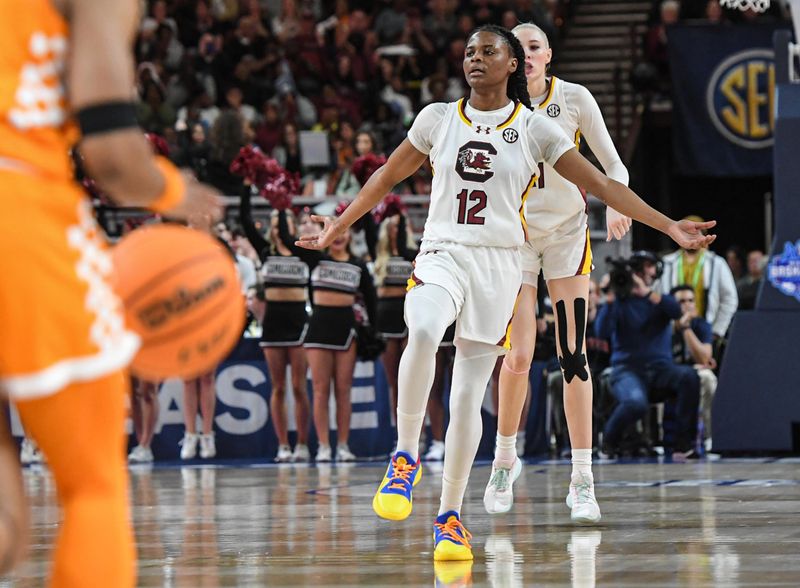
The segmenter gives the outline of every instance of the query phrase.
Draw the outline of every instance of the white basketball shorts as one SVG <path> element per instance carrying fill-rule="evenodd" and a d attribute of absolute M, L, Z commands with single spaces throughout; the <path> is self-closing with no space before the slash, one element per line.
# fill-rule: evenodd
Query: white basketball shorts
<path fill-rule="evenodd" d="M 574 222 L 566 223 L 552 234 L 541 237 L 533 237 L 526 242 L 521 249 L 522 277 L 523 283 L 536 287 L 538 275 L 541 269 L 546 280 L 589 274 L 593 268 L 591 246 L 589 232 L 585 214 L 581 214 Z"/>
<path fill-rule="evenodd" d="M 488 343 L 509 349 L 510 324 L 521 285 L 521 273 L 519 252 L 517 248 L 470 246 L 448 242 L 423 243 L 423 249 L 416 259 L 415 268 L 408 286 L 413 287 L 423 284 L 435 284 L 445 289 L 450 293 L 456 308 L 456 327 L 454 340 L 457 346 L 460 339 Z"/>

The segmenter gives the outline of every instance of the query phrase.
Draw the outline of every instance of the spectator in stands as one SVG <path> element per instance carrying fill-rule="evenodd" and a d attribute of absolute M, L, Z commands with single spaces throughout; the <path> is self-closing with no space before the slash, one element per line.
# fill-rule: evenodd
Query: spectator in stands
<path fill-rule="evenodd" d="M 192 47 L 196 46 L 202 37 L 207 33 L 217 30 L 218 26 L 209 8 L 209 0 L 197 0 L 195 5 L 193 14 L 189 17 L 182 20 L 179 35 L 180 42 L 186 47 Z"/>
<path fill-rule="evenodd" d="M 653 289 L 657 274 L 657 258 L 650 252 L 636 252 L 629 262 L 634 269 L 629 278 L 633 282 L 629 292 L 609 290 L 606 295 L 606 304 L 600 307 L 596 319 L 596 333 L 599 337 L 610 340 L 612 350 L 610 383 L 611 393 L 618 402 L 605 426 L 603 440 L 603 453 L 614 454 L 627 428 L 645 415 L 651 401 L 660 401 L 664 396 L 677 398 L 677 428 L 673 458 L 680 460 L 692 455 L 696 433 L 700 385 L 698 374 L 691 366 L 675 365 L 671 351 L 672 321 L 682 317 L 681 309 L 674 297 Z"/>
<path fill-rule="evenodd" d="M 219 221 L 213 228 L 213 232 L 217 237 L 228 245 L 235 256 L 237 269 L 241 284 L 243 294 L 246 294 L 250 288 L 254 288 L 257 284 L 257 273 L 255 263 L 245 255 L 239 253 L 234 245 L 233 235 L 227 224 L 223 221 Z"/>
<path fill-rule="evenodd" d="M 299 34 L 300 30 L 300 17 L 295 0 L 282 0 L 280 14 L 273 18 L 271 23 L 273 32 L 282 43 L 286 43 Z"/>
<path fill-rule="evenodd" d="M 744 250 L 739 245 L 732 245 L 726 250 L 725 257 L 735 282 L 738 282 L 745 274 L 746 259 Z"/>
<path fill-rule="evenodd" d="M 276 95 L 272 100 L 278 107 L 280 113 L 281 119 L 286 122 L 290 122 L 302 129 L 309 129 L 317 122 L 317 112 L 312 102 L 306 97 L 301 95 L 288 83 L 283 83 L 278 86 Z"/>
<path fill-rule="evenodd" d="M 243 103 L 243 96 L 241 88 L 236 85 L 232 85 L 225 91 L 225 110 L 237 113 L 243 121 L 251 124 L 256 120 L 257 114 L 256 110 L 251 105 Z"/>
<path fill-rule="evenodd" d="M 346 119 L 341 124 L 338 132 L 332 141 L 336 158 L 337 168 L 330 181 L 328 193 L 338 196 L 353 196 L 357 194 L 361 185 L 350 170 L 356 155 L 355 145 L 356 141 L 356 135 L 352 124 Z"/>
<path fill-rule="evenodd" d="M 283 132 L 281 141 L 273 150 L 273 156 L 278 162 L 282 166 L 288 171 L 292 173 L 296 173 L 302 176 L 304 171 L 301 165 L 301 159 L 298 130 L 294 123 L 286 123 L 283 127 Z"/>
<path fill-rule="evenodd" d="M 255 129 L 255 142 L 265 154 L 271 155 L 275 147 L 280 144 L 283 128 L 279 115 L 277 106 L 272 102 L 267 101 L 263 102 L 262 118 Z"/>
<path fill-rule="evenodd" d="M 763 252 L 759 250 L 755 250 L 748 253 L 747 260 L 747 272 L 736 284 L 739 300 L 739 310 L 750 310 L 754 309 L 760 285 L 763 278 L 766 260 Z"/>
<path fill-rule="evenodd" d="M 218 81 L 224 77 L 225 67 L 222 56 L 222 37 L 208 32 L 202 35 L 198 43 L 196 55 L 194 59 L 194 67 L 201 85 L 207 93 L 210 100 L 214 102 L 217 96 L 217 87 Z"/>
<path fill-rule="evenodd" d="M 374 31 L 377 33 L 379 42 L 383 45 L 391 45 L 399 42 L 402 33 L 406 25 L 407 18 L 406 11 L 406 0 L 393 0 L 390 5 L 384 8 L 380 11 L 375 19 L 373 26 Z"/>
<path fill-rule="evenodd" d="M 199 122 L 195 122 L 191 127 L 187 136 L 183 140 L 185 146 L 182 151 L 181 159 L 179 163 L 184 166 L 191 168 L 198 180 L 205 181 L 208 176 L 208 163 L 210 156 L 211 147 L 207 138 L 205 126 Z"/>
<path fill-rule="evenodd" d="M 719 1 L 720 0 L 709 0 L 706 4 L 704 13 L 705 19 L 709 24 L 722 24 L 727 22 Z"/>
<path fill-rule="evenodd" d="M 207 182 L 215 187 L 224 194 L 240 194 L 242 183 L 241 178 L 230 171 L 230 165 L 246 142 L 243 122 L 240 116 L 232 111 L 225 111 L 219 115 L 211 130 L 210 141 L 211 146 L 210 155 L 207 167 Z"/>
<path fill-rule="evenodd" d="M 678 22 L 680 11 L 680 3 L 676 0 L 664 0 L 660 5 L 658 22 L 652 25 L 646 34 L 644 45 L 644 53 L 647 61 L 656 67 L 659 78 L 658 86 L 661 91 L 668 94 L 671 87 L 668 48 L 667 27 Z"/>
<path fill-rule="evenodd" d="M 713 399 L 717 386 L 717 378 L 713 370 L 717 366 L 713 356 L 713 336 L 710 324 L 704 319 L 698 316 L 695 304 L 695 294 L 692 287 L 684 284 L 673 288 L 671 292 L 680 306 L 682 314 L 680 318 L 672 323 L 674 328 L 672 343 L 675 364 L 690 365 L 697 371 L 700 381 L 700 415 L 702 420 L 703 440 L 707 452 L 711 447 L 711 410 Z"/>
<path fill-rule="evenodd" d="M 177 35 L 179 31 L 176 21 L 168 16 L 167 3 L 165 0 L 158 0 L 152 3 L 151 15 L 142 19 L 140 27 L 140 34 L 146 38 L 151 38 L 155 37 L 157 28 L 162 25 L 168 26 Z"/>
<path fill-rule="evenodd" d="M 165 95 L 164 90 L 161 85 L 149 79 L 145 84 L 141 97 L 142 99 L 137 105 L 137 116 L 140 126 L 146 131 L 162 134 L 165 127 L 174 125 L 176 118 L 175 111 L 165 99 Z"/>
<path fill-rule="evenodd" d="M 456 33 L 456 25 L 457 21 L 454 11 L 456 3 L 445 0 L 432 0 L 429 4 L 430 13 L 423 18 L 423 29 L 428 38 L 432 41 L 436 54 L 441 54 L 446 48 L 449 37 L 454 34 L 461 37 L 466 37 L 474 27 L 474 23 L 467 31 L 459 31 L 463 34 Z"/>
<path fill-rule="evenodd" d="M 681 249 L 663 257 L 664 268 L 661 288 L 663 293 L 668 293 L 672 287 L 687 283 L 694 288 L 698 314 L 706 319 L 711 324 L 715 338 L 724 338 L 738 306 L 738 297 L 734 280 L 726 260 L 708 249 L 693 251 Z M 689 220 L 699 220 L 698 216 L 688 216 Z"/>

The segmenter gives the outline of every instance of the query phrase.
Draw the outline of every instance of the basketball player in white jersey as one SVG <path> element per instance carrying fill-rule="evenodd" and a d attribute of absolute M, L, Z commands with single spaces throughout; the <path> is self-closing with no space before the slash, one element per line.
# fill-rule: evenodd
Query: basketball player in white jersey
<path fill-rule="evenodd" d="M 303 237 L 297 244 L 310 248 L 323 248 L 377 204 L 392 187 L 415 172 L 429 157 L 434 170 L 430 209 L 404 309 L 410 337 L 400 363 L 397 420 L 398 446 L 373 501 L 373 508 L 383 519 L 404 520 L 412 511 L 412 488 L 421 478 L 418 443 L 434 372 L 436 349 L 447 327 L 456 319 L 455 355 L 440 507 L 434 525 L 434 560 L 471 560 L 470 535 L 461 522 L 461 506 L 471 466 L 481 437 L 481 402 L 498 354 L 507 346 L 508 330 L 522 278 L 519 249 L 527 240 L 525 201 L 537 182 L 539 161 L 548 162 L 563 176 L 586 187 L 616 209 L 672 236 L 678 242 L 701 248 L 714 240 L 699 233 L 715 223 L 674 222 L 648 206 L 625 186 L 604 176 L 577 152 L 572 141 L 547 117 L 531 112 L 524 73 L 524 52 L 518 40 L 507 29 L 485 25 L 469 36 L 463 63 L 464 72 L 471 89 L 470 97 L 451 104 L 432 103 L 420 113 L 402 144 L 393 152 L 387 163 L 370 178 L 348 209 L 337 219 L 317 217 L 325 224 L 320 233 Z"/>
<path fill-rule="evenodd" d="M 508 512 L 513 504 L 512 484 L 521 472 L 521 463 L 515 453 L 516 435 L 527 391 L 528 378 L 536 337 L 535 310 L 538 274 L 542 269 L 557 318 L 558 355 L 564 378 L 564 406 L 571 440 L 573 472 L 567 498 L 573 522 L 596 523 L 601 515 L 595 498 L 591 468 L 592 428 L 592 383 L 586 360 L 585 339 L 587 305 L 592 261 L 585 196 L 576 185 L 562 177 L 546 162 L 540 162 L 537 189 L 527 200 L 528 240 L 522 249 L 523 285 L 512 325 L 511 350 L 504 359 L 500 375 L 497 440 L 492 473 L 484 495 L 485 508 L 490 513 Z M 626 186 L 629 176 L 615 149 L 595 99 L 585 87 L 546 75 L 552 52 L 546 34 L 536 25 L 525 22 L 512 31 L 524 47 L 528 91 L 537 113 L 555 122 L 577 145 L 584 137 L 608 176 Z M 630 219 L 608 207 L 607 212 L 607 239 L 622 238 L 630 226 Z"/>

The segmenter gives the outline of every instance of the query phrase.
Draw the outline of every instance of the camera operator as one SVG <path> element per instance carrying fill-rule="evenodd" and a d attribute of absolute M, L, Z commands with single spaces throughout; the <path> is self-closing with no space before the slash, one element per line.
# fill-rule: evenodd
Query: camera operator
<path fill-rule="evenodd" d="M 697 373 L 690 365 L 675 365 L 672 356 L 672 321 L 682 318 L 681 308 L 673 296 L 661 293 L 655 283 L 660 274 L 661 263 L 654 254 L 646 251 L 634 252 L 629 260 L 612 261 L 612 267 L 605 305 L 599 310 L 596 320 L 597 335 L 610 340 L 612 348 L 610 385 L 612 394 L 618 403 L 605 426 L 603 444 L 606 453 L 613 453 L 627 428 L 647 413 L 649 402 L 662 400 L 655 395 L 677 397 L 677 428 L 673 459 L 682 460 L 691 454 L 696 433 L 700 383 Z"/>

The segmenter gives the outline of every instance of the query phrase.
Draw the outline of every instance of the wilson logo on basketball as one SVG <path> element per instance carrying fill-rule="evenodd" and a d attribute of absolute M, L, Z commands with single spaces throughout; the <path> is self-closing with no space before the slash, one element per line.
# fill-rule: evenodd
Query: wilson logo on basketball
<path fill-rule="evenodd" d="M 770 147 L 773 142 L 774 119 L 775 77 L 774 54 L 773 50 L 764 48 L 741 51 L 727 58 L 716 67 L 710 79 L 706 92 L 706 104 L 709 117 L 717 131 L 731 142 L 743 148 L 756 149 Z"/>
<path fill-rule="evenodd" d="M 141 309 L 138 314 L 138 318 L 145 327 L 152 329 L 156 329 L 162 326 L 169 320 L 174 317 L 185 314 L 201 304 L 226 287 L 224 278 L 217 276 L 196 290 L 181 288 L 175 291 L 169 298 L 157 300 Z"/>

